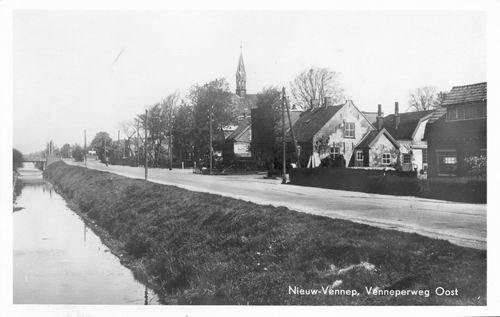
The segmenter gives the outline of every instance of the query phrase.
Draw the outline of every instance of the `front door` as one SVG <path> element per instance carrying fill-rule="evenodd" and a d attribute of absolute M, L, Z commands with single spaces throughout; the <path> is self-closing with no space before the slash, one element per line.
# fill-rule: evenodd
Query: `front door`
<path fill-rule="evenodd" d="M 411 154 L 409 153 L 405 154 L 403 154 L 402 166 L 402 170 L 405 171 L 412 171 L 413 169 L 411 159 Z"/>

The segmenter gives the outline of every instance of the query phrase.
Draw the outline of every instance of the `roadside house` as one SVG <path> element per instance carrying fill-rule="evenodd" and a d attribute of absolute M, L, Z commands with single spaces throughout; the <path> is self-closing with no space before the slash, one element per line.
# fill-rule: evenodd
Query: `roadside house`
<path fill-rule="evenodd" d="M 423 171 L 427 170 L 428 163 L 427 158 L 427 141 L 423 139 L 427 123 L 432 116 L 433 110 L 399 113 L 399 107 L 398 102 L 395 102 L 395 113 L 384 117 L 383 122 L 383 126 L 399 144 L 399 149 L 400 153 L 399 158 L 400 164 L 399 168 L 403 171 Z"/>
<path fill-rule="evenodd" d="M 400 147 L 398 143 L 384 127 L 383 129 L 370 131 L 356 147 L 355 153 L 351 161 L 350 166 L 359 167 L 398 167 L 399 163 L 399 149 Z"/>
<path fill-rule="evenodd" d="M 222 155 L 224 159 L 235 158 L 240 158 L 244 157 L 247 158 L 252 156 L 250 148 L 252 137 L 251 125 L 249 119 L 244 119 L 239 122 L 239 124 L 233 132 L 226 137 L 222 151 Z"/>
<path fill-rule="evenodd" d="M 395 110 L 393 114 L 384 117 L 382 112 L 381 105 L 379 105 L 377 115 L 373 123 L 378 129 L 369 133 L 356 147 L 356 152 L 351 162 L 350 166 L 361 167 L 386 167 L 390 166 L 403 171 L 425 170 L 427 167 L 427 143 L 423 138 L 427 123 L 433 112 L 432 110 L 415 112 L 399 113 L 399 104 L 395 101 Z"/>
<path fill-rule="evenodd" d="M 467 176 L 465 160 L 472 157 L 486 156 L 487 150 L 487 82 L 474 84 L 462 86 L 454 86 L 446 97 L 441 107 L 437 109 L 428 122 L 425 135 L 428 144 L 429 177 L 444 176 Z"/>
<path fill-rule="evenodd" d="M 293 126 L 294 135 L 297 142 L 300 147 L 300 160 L 301 166 L 307 166 L 309 161 L 312 157 L 326 158 L 330 155 L 343 155 L 346 162 L 350 161 L 356 145 L 371 131 L 375 129 L 373 125 L 368 121 L 361 111 L 356 107 L 352 101 L 348 100 L 342 105 L 330 105 L 326 104 L 318 106 L 303 112 Z"/>

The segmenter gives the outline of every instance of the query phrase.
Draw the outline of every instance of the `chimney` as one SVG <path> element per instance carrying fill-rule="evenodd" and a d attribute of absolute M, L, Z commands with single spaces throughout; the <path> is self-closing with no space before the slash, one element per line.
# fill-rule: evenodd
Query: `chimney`
<path fill-rule="evenodd" d="M 383 125 L 383 121 L 382 106 L 381 104 L 378 104 L 377 122 L 377 129 L 380 130 L 382 129 Z"/>
<path fill-rule="evenodd" d="M 395 107 L 394 124 L 394 130 L 397 130 L 400 124 L 399 107 L 399 106 L 398 102 L 395 102 Z"/>

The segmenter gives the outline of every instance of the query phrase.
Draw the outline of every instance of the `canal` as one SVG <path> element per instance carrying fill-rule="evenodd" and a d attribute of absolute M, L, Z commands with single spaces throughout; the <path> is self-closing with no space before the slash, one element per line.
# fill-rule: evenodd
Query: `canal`
<path fill-rule="evenodd" d="M 13 246 L 13 290 L 14 304 L 158 304 L 158 297 L 133 277 L 133 273 L 121 264 L 118 258 L 110 252 L 100 239 L 75 212 L 68 208 L 65 200 L 55 192 L 50 184 L 43 181 L 41 172 L 30 163 L 25 163 L 25 167 L 19 170 L 20 174 L 18 181 L 22 182 L 22 188 L 15 202 L 13 220 L 14 241 Z"/>

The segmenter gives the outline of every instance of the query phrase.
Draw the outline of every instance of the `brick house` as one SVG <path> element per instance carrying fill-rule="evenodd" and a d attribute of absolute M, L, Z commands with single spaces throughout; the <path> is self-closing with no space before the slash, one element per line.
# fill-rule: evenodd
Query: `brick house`
<path fill-rule="evenodd" d="M 398 159 L 399 155 L 399 149 L 400 147 L 398 143 L 384 127 L 383 129 L 370 131 L 362 141 L 356 146 L 354 155 L 349 166 L 360 167 L 398 167 L 399 163 Z"/>
<path fill-rule="evenodd" d="M 394 114 L 389 115 L 384 117 L 380 104 L 374 124 L 378 129 L 371 132 L 356 146 L 356 152 L 351 165 L 357 167 L 393 167 L 403 171 L 409 171 L 426 169 L 427 165 L 427 142 L 423 139 L 426 126 L 434 111 L 421 111 L 415 112 L 399 113 L 399 105 L 396 101 Z"/>
<path fill-rule="evenodd" d="M 323 159 L 330 155 L 343 155 L 346 162 L 350 162 L 355 146 L 371 131 L 375 129 L 374 127 L 359 109 L 356 107 L 352 101 L 348 100 L 342 105 L 330 105 L 326 104 L 318 106 L 303 112 L 293 126 L 296 141 L 300 147 L 300 155 L 299 159 L 302 166 L 307 166 L 310 159 L 314 156 Z"/>
<path fill-rule="evenodd" d="M 429 177 L 446 176 L 467 176 L 467 171 L 465 167 L 465 159 L 469 157 L 486 156 L 487 148 L 487 82 L 462 86 L 455 86 L 446 97 L 441 107 L 437 109 L 429 120 L 425 133 L 425 138 L 428 143 L 428 151 Z"/>

